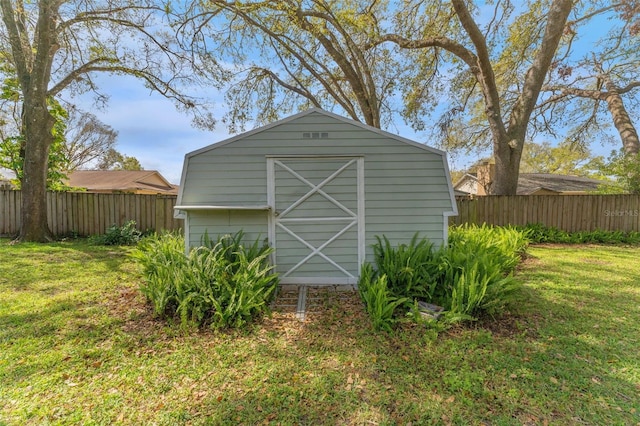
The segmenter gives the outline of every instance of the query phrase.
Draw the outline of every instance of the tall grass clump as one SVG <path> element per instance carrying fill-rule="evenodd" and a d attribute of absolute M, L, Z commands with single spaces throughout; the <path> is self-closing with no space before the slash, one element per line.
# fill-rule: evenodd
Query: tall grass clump
<path fill-rule="evenodd" d="M 175 234 L 165 234 L 148 238 L 143 241 L 133 255 L 142 266 L 145 281 L 141 286 L 141 291 L 152 304 L 156 316 L 164 318 L 178 318 L 182 325 L 209 326 L 213 328 L 240 327 L 266 311 L 277 286 L 278 278 L 268 260 L 273 249 L 256 241 L 247 247 L 242 243 L 243 233 L 239 232 L 234 235 L 224 235 L 213 241 L 205 236 L 202 246 L 193 249 L 186 255 L 184 251 L 184 238 Z"/>
<path fill-rule="evenodd" d="M 378 312 L 385 312 L 385 318 L 397 317 L 403 311 L 414 310 L 423 302 L 438 306 L 445 310 L 441 314 L 448 323 L 477 319 L 482 314 L 494 315 L 500 313 L 513 298 L 521 284 L 511 276 L 526 249 L 528 242 L 525 234 L 515 229 L 472 225 L 451 228 L 448 244 L 437 250 L 427 239 L 418 240 L 417 235 L 407 244 L 392 245 L 386 237 L 378 238 L 373 248 L 375 265 L 367 264 L 363 266 L 359 282 L 360 293 L 374 325 L 380 322 Z M 393 320 L 385 320 L 385 324 L 391 325 Z M 389 314 L 388 310 L 393 308 L 393 312 Z M 387 307 L 382 310 L 379 305 Z"/>

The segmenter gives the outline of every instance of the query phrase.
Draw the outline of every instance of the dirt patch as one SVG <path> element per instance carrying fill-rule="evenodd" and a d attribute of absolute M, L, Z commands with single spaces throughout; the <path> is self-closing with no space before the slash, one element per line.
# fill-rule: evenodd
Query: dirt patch
<path fill-rule="evenodd" d="M 487 316 L 481 318 L 471 326 L 484 329 L 490 331 L 495 337 L 512 338 L 519 336 L 534 339 L 539 337 L 538 328 L 539 330 L 539 322 L 543 320 L 542 316 L 535 315 L 526 317 L 510 313 L 505 313 L 499 317 L 493 318 Z"/>

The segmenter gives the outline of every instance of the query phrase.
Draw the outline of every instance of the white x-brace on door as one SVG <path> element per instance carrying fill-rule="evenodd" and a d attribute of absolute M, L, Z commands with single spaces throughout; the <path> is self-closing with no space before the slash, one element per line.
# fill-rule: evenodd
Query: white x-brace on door
<path fill-rule="evenodd" d="M 308 284 L 313 285 L 356 284 L 364 255 L 364 161 L 363 157 L 317 156 L 293 156 L 289 157 L 267 158 L 268 199 L 271 210 L 269 229 L 269 241 L 275 249 L 275 264 L 282 284 Z"/>

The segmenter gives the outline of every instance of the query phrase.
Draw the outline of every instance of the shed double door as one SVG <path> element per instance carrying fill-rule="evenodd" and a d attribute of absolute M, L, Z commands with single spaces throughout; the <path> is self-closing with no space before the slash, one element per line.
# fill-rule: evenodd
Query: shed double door
<path fill-rule="evenodd" d="M 364 258 L 364 159 L 360 157 L 343 157 L 327 156 L 267 158 L 268 198 L 271 211 L 269 226 L 269 239 L 275 250 L 275 265 L 282 284 L 336 285 L 357 283 L 360 267 Z"/>

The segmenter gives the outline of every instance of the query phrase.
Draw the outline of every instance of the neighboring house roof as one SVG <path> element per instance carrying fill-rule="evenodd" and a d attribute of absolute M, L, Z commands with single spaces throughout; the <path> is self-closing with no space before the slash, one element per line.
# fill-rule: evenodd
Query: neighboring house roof
<path fill-rule="evenodd" d="M 583 177 L 567 175 L 536 173 L 524 173 L 519 175 L 517 191 L 517 195 L 569 194 L 585 194 L 596 190 L 603 182 L 595 179 Z M 479 182 L 477 177 L 470 174 L 465 174 L 454 186 L 454 190 L 471 194 L 478 194 L 478 189 Z"/>
<path fill-rule="evenodd" d="M 67 184 L 72 187 L 84 188 L 89 192 L 98 192 L 102 193 L 119 192 L 126 192 L 142 194 L 177 194 L 178 190 L 178 186 L 170 183 L 156 170 L 128 171 L 78 170 L 68 174 L 68 180 Z"/>
<path fill-rule="evenodd" d="M 518 182 L 517 195 L 531 195 L 542 192 L 549 193 L 556 193 L 573 194 L 586 193 L 595 191 L 602 182 L 598 180 L 584 177 L 565 175 L 550 174 L 530 173 L 520 174 Z"/>

